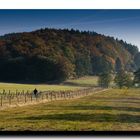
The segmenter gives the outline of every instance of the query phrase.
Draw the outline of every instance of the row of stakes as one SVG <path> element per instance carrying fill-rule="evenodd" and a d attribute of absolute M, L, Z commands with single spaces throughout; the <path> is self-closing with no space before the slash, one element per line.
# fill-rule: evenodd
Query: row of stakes
<path fill-rule="evenodd" d="M 15 93 L 14 93 L 9 90 L 8 94 L 5 90 L 2 91 L 4 92 L 0 94 L 0 106 L 4 106 L 4 101 L 7 101 L 9 105 L 11 105 L 13 100 L 14 103 L 18 104 L 22 102 L 23 103 L 26 103 L 30 101 L 30 102 L 35 101 L 37 101 L 42 100 L 40 101 L 47 100 L 51 100 L 49 101 L 60 99 L 69 99 L 80 96 L 85 96 L 92 92 L 91 91 L 95 90 L 95 88 L 87 88 L 85 89 L 81 89 L 73 91 L 72 90 L 62 91 L 50 91 L 38 92 L 38 94 L 36 95 L 33 94 L 33 92 L 26 91 L 25 93 L 24 89 L 22 92 L 18 92 L 18 91 L 17 89 Z M 15 102 L 14 101 L 15 98 Z M 21 100 L 22 98 L 22 101 Z"/>

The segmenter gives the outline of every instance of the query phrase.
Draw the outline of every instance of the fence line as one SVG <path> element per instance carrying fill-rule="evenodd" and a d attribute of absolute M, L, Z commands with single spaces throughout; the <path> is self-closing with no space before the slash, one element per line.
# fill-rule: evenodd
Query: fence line
<path fill-rule="evenodd" d="M 25 93 L 24 89 L 22 92 L 19 92 L 17 89 L 15 93 L 11 92 L 10 89 L 7 93 L 4 89 L 2 93 L 0 93 L 0 108 L 8 107 L 12 105 L 18 105 L 27 104 L 35 102 L 51 101 L 58 100 L 69 100 L 75 98 L 83 97 L 88 95 L 94 92 L 103 89 L 99 87 L 90 87 L 90 88 L 74 90 L 58 91 L 50 91 L 38 92 L 38 94 L 36 95 L 33 94 L 33 92 L 26 91 Z"/>

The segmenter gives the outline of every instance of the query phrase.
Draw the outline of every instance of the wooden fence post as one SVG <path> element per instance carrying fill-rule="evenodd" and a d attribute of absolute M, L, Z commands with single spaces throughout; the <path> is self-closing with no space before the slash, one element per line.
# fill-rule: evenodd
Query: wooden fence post
<path fill-rule="evenodd" d="M 44 98 L 43 96 L 43 93 L 41 93 L 42 97 L 42 102 Z"/>
<path fill-rule="evenodd" d="M 73 93 L 74 95 L 73 90 L 71 94 L 72 98 L 74 97 Z"/>
<path fill-rule="evenodd" d="M 19 97 L 20 96 L 16 95 L 17 101 L 19 104 Z"/>
<path fill-rule="evenodd" d="M 11 95 L 9 95 L 9 105 L 11 105 Z"/>
<path fill-rule="evenodd" d="M 60 92 L 60 98 L 62 99 L 63 98 L 63 94 L 61 90 Z"/>
<path fill-rule="evenodd" d="M 25 98 L 25 104 L 27 102 L 26 95 L 26 93 L 24 94 Z"/>
<path fill-rule="evenodd" d="M 57 100 L 57 93 L 54 93 L 55 100 Z"/>
<path fill-rule="evenodd" d="M 50 93 L 51 97 L 51 102 L 52 100 L 52 92 Z"/>
<path fill-rule="evenodd" d="M 3 99 L 1 94 L 1 106 L 3 106 Z"/>
<path fill-rule="evenodd" d="M 36 100 L 37 102 L 37 95 L 35 95 Z"/>
<path fill-rule="evenodd" d="M 6 97 L 6 93 L 1 94 L 3 95 L 3 99 L 7 98 Z"/>
<path fill-rule="evenodd" d="M 24 94 L 24 90 L 22 90 L 23 95 Z"/>
<path fill-rule="evenodd" d="M 86 92 L 86 95 L 88 95 L 88 92 Z"/>
<path fill-rule="evenodd" d="M 57 96 L 59 100 L 61 96 L 60 91 L 58 92 L 58 96 Z"/>
<path fill-rule="evenodd" d="M 46 95 L 46 99 L 48 100 L 48 93 L 44 94 Z"/>
<path fill-rule="evenodd" d="M 66 99 L 66 93 L 64 91 L 64 99 Z"/>
<path fill-rule="evenodd" d="M 56 92 L 56 101 L 59 97 L 59 92 L 60 91 Z"/>
<path fill-rule="evenodd" d="M 73 92 L 71 90 L 70 95 L 70 97 L 73 98 L 72 96 Z"/>
<path fill-rule="evenodd" d="M 31 98 L 31 103 L 32 101 L 32 94 L 30 94 Z"/>
<path fill-rule="evenodd" d="M 28 89 L 26 93 L 27 93 L 27 101 L 28 103 L 28 98 L 30 98 L 30 97 Z"/>
<path fill-rule="evenodd" d="M 66 90 L 66 94 L 65 98 L 67 99 L 68 95 Z"/>
<path fill-rule="evenodd" d="M 3 94 L 5 94 L 5 90 L 3 88 Z"/>
<path fill-rule="evenodd" d="M 71 91 L 69 91 L 69 100 L 71 97 Z"/>

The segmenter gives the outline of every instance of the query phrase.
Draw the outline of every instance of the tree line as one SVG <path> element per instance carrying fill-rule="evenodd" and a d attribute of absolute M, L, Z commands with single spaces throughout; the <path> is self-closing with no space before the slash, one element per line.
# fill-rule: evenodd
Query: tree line
<path fill-rule="evenodd" d="M 131 87 L 140 87 L 140 69 L 133 73 L 130 73 L 122 69 L 120 70 L 117 72 L 116 72 L 115 76 L 110 74 L 111 73 L 106 72 L 99 75 L 99 79 L 98 82 L 99 86 L 106 88 L 108 88 L 109 87 L 111 82 L 113 82 L 117 85 L 116 86 L 120 88 L 120 89 L 124 87 L 130 88 Z"/>
<path fill-rule="evenodd" d="M 30 32 L 16 33 L 8 34 L 0 37 L 0 81 L 34 81 L 38 82 L 57 81 L 63 81 L 67 79 L 79 77 L 87 75 L 100 75 L 105 72 L 113 73 L 117 72 L 122 68 L 127 71 L 132 72 L 137 70 L 140 66 L 140 57 L 137 46 L 127 43 L 121 40 L 115 39 L 112 37 L 102 35 L 95 32 L 84 31 L 63 29 L 50 29 L 46 28 Z"/>

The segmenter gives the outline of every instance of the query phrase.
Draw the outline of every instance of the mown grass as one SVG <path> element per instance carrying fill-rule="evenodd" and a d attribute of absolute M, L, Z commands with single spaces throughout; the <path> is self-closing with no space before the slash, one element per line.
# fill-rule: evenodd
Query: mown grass
<path fill-rule="evenodd" d="M 63 83 L 65 85 L 70 85 L 75 86 L 86 87 L 93 86 L 97 86 L 98 81 L 98 77 L 96 76 L 87 76 L 73 80 L 68 80 Z"/>
<path fill-rule="evenodd" d="M 81 131 L 114 130 L 129 130 L 131 131 L 136 130 L 140 130 L 140 98 L 139 93 L 140 95 L 140 89 L 109 89 L 109 90 L 94 94 L 90 96 L 85 97 L 78 99 L 69 100 L 61 101 L 55 101 L 42 104 L 28 106 L 12 108 L 7 110 L 1 110 L 0 115 L 0 130 L 6 131 L 7 130 L 13 130 L 11 131 L 17 130 L 22 131 L 26 130 L 47 131 L 53 130 L 67 131 L 76 130 Z"/>
<path fill-rule="evenodd" d="M 23 84 L 7 83 L 0 83 L 0 92 L 4 91 L 2 90 L 4 89 L 7 93 L 10 89 L 11 92 L 15 92 L 17 90 L 21 92 L 22 90 L 27 91 L 27 90 L 32 91 L 36 88 L 40 91 L 46 91 L 51 90 L 55 91 L 66 90 L 71 90 L 69 89 L 73 90 L 81 87 L 70 86 L 62 85 L 55 85 L 39 84 Z"/>
<path fill-rule="evenodd" d="M 15 92 L 17 90 L 21 92 L 23 90 L 28 91 L 26 90 L 32 91 L 36 88 L 40 91 L 46 91 L 51 90 L 55 91 L 66 90 L 74 90 L 79 88 L 83 88 L 89 86 L 93 86 L 97 84 L 97 77 L 91 76 L 87 76 L 89 77 L 85 77 L 74 80 L 69 80 L 63 83 L 56 85 L 40 84 L 25 84 L 9 83 L 0 83 L 0 93 L 3 92 L 3 88 L 6 92 L 9 92 L 10 89 L 11 92 Z M 68 83 L 69 82 L 71 83 Z"/>

